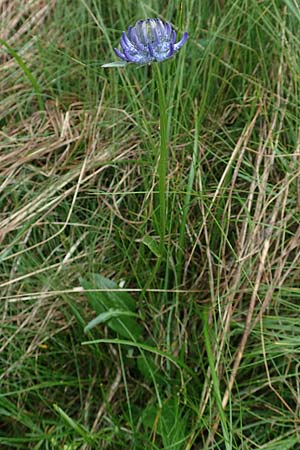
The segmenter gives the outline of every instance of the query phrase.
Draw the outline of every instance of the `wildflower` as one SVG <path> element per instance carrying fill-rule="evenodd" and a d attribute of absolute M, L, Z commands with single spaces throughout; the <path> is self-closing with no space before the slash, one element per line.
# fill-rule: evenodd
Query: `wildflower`
<path fill-rule="evenodd" d="M 158 18 L 153 19 L 140 20 L 136 22 L 135 26 L 128 28 L 128 33 L 123 32 L 120 41 L 121 51 L 117 47 L 114 50 L 117 56 L 127 63 L 146 64 L 150 64 L 155 61 L 160 62 L 172 57 L 184 44 L 188 37 L 188 33 L 184 32 L 182 39 L 176 43 L 176 31 L 174 30 L 169 22 L 164 22 Z"/>

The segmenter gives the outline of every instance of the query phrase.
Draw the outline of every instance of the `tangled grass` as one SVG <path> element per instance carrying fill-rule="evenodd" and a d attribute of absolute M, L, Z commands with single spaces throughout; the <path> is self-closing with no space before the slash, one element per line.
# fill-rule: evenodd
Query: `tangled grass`
<path fill-rule="evenodd" d="M 296 1 L 169 1 L 167 6 L 158 0 L 109 4 L 92 0 L 12 1 L 1 1 L 0 104 L 0 236 L 1 360 L 0 441 L 3 448 L 62 449 L 228 449 L 296 449 L 299 444 L 300 225 L 299 204 L 300 143 L 299 88 L 299 8 Z M 157 196 L 155 154 L 159 141 L 157 98 L 150 69 L 102 70 L 100 65 L 110 58 L 120 32 L 136 19 L 157 16 L 170 20 L 180 31 L 188 29 L 190 38 L 185 52 L 163 65 L 166 93 L 171 105 L 169 131 L 168 191 L 167 256 L 163 264 L 156 268 L 156 242 L 160 239 L 152 221 Z M 85 326 L 96 316 L 92 306 L 96 302 L 114 302 L 126 293 L 134 300 L 134 312 L 130 312 L 132 322 L 119 321 L 132 324 L 133 339 L 126 339 L 116 332 L 111 318 L 86 331 Z M 137 339 L 133 331 L 142 329 Z"/>

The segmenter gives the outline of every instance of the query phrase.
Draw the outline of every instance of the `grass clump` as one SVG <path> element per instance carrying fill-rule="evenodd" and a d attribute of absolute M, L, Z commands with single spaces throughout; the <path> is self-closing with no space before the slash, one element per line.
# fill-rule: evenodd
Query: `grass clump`
<path fill-rule="evenodd" d="M 299 254 L 299 16 L 298 6 L 293 1 L 168 1 L 110 2 L 52 0 L 42 7 L 40 1 L 24 2 L 13 0 L 2 12 L 0 100 L 0 234 L 1 360 L 0 448 L 17 449 L 198 449 L 297 449 L 299 445 Z M 168 153 L 166 183 L 167 201 L 163 260 L 158 264 L 161 238 L 157 221 L 157 154 L 160 140 L 158 99 L 152 68 L 101 69 L 101 64 L 111 60 L 122 30 L 147 16 L 170 20 L 180 34 L 187 29 L 190 37 L 185 49 L 161 65 L 168 108 Z"/>

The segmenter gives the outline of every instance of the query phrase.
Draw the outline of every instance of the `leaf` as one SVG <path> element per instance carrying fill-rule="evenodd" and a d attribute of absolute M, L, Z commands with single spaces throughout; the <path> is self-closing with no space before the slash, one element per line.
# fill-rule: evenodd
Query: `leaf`
<path fill-rule="evenodd" d="M 45 108 L 42 99 L 42 94 L 38 83 L 36 79 L 32 73 L 19 54 L 4 40 L 0 38 L 0 44 L 4 46 L 8 52 L 15 60 L 31 84 L 34 91 L 37 97 L 38 102 L 40 110 L 44 110 Z"/>
<path fill-rule="evenodd" d="M 151 404 L 146 407 L 142 414 L 142 422 L 145 428 L 147 429 L 151 429 L 153 428 L 156 421 L 157 415 L 158 414 L 157 407 L 154 405 Z"/>
<path fill-rule="evenodd" d="M 138 315 L 137 314 L 130 311 L 119 310 L 113 309 L 111 309 L 106 312 L 104 312 L 99 315 L 94 319 L 88 323 L 88 325 L 84 328 L 84 332 L 86 332 L 93 328 L 98 324 L 107 322 L 111 319 L 115 317 L 126 316 L 138 317 Z"/>
<path fill-rule="evenodd" d="M 126 67 L 128 63 L 125 61 L 114 61 L 116 62 L 106 63 L 101 66 L 101 67 L 105 68 L 116 67 L 122 67 L 120 68 Z"/>
<path fill-rule="evenodd" d="M 153 381 L 154 375 L 157 371 L 157 369 L 154 360 L 151 356 L 147 356 L 147 359 L 143 354 L 137 358 L 137 366 L 139 370 L 143 376 L 148 382 Z"/>
<path fill-rule="evenodd" d="M 113 307 L 117 309 L 119 308 L 121 309 L 134 311 L 136 306 L 135 301 L 129 293 L 121 290 L 117 284 L 113 281 L 98 274 L 92 274 L 90 282 L 80 278 L 81 285 L 86 289 L 94 290 L 98 289 L 104 292 L 90 292 L 86 293 L 90 300 L 94 299 L 97 301 L 93 303 L 93 307 L 98 314 L 109 309 Z M 102 298 L 105 304 L 105 305 L 100 308 L 101 302 Z"/>
<path fill-rule="evenodd" d="M 161 409 L 152 404 L 147 406 L 142 415 L 142 420 L 143 424 L 146 429 L 152 429 L 156 428 L 156 432 L 161 436 L 163 443 L 163 448 L 169 448 L 173 450 L 179 450 L 184 447 L 182 445 L 186 440 L 185 432 L 187 425 L 187 418 L 181 415 L 177 397 L 173 397 L 166 400 Z"/>
<path fill-rule="evenodd" d="M 84 279 L 80 279 L 82 287 L 86 290 L 85 294 L 91 307 L 95 310 L 97 317 L 86 326 L 85 331 L 88 331 L 99 323 L 107 322 L 108 327 L 122 336 L 133 341 L 138 341 L 142 332 L 142 328 L 136 320 L 137 314 L 134 312 L 136 307 L 134 300 L 128 292 L 120 290 L 118 286 L 115 282 L 104 277 L 98 274 L 93 274 L 90 282 Z M 99 288 L 99 291 L 90 292 L 88 292 Z M 118 290 L 117 292 L 113 290 Z"/>
<path fill-rule="evenodd" d="M 294 16 L 299 20 L 300 20 L 300 17 L 299 6 L 296 6 L 294 2 L 293 4 L 291 0 L 285 0 L 285 2 L 288 7 Z"/>
<path fill-rule="evenodd" d="M 84 438 L 86 442 L 91 444 L 93 443 L 93 439 L 89 432 L 83 426 L 79 424 L 74 420 L 61 408 L 56 404 L 52 404 L 54 409 L 64 421 L 67 425 L 71 427 L 76 433 Z"/>
<path fill-rule="evenodd" d="M 106 338 L 104 339 L 93 339 L 92 341 L 88 341 L 82 342 L 82 345 L 87 345 L 104 343 L 111 344 L 117 344 L 139 348 L 140 352 L 144 351 L 144 350 L 153 354 L 161 356 L 165 358 L 172 363 L 178 368 L 180 372 L 183 368 L 192 378 L 195 378 L 195 372 L 191 368 L 178 358 L 155 347 L 139 342 L 123 340 L 124 339 L 116 339 Z M 182 374 L 181 375 L 181 380 L 183 384 Z"/>
<path fill-rule="evenodd" d="M 160 257 L 161 257 L 161 252 L 159 248 L 159 245 L 156 240 L 149 236 L 144 236 L 142 240 L 142 243 L 148 247 L 155 256 Z"/>

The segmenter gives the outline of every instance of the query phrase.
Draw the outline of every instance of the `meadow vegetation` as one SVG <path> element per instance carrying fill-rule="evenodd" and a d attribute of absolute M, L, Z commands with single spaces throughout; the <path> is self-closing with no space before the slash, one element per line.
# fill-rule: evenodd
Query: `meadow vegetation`
<path fill-rule="evenodd" d="M 283 450 L 300 448 L 300 320 L 300 36 L 300 9 L 298 0 L 100 0 L 30 0 L 1 0 L 0 5 L 0 193 L 0 294 L 1 326 L 0 349 L 0 445 L 3 449 L 64 450 L 128 449 Z M 187 30 L 190 39 L 175 57 L 160 64 L 167 101 L 168 141 L 164 254 L 159 245 L 157 161 L 160 140 L 158 95 L 151 66 L 102 69 L 103 64 L 117 59 L 113 52 L 124 29 L 147 16 L 170 21 L 180 36 Z"/>

